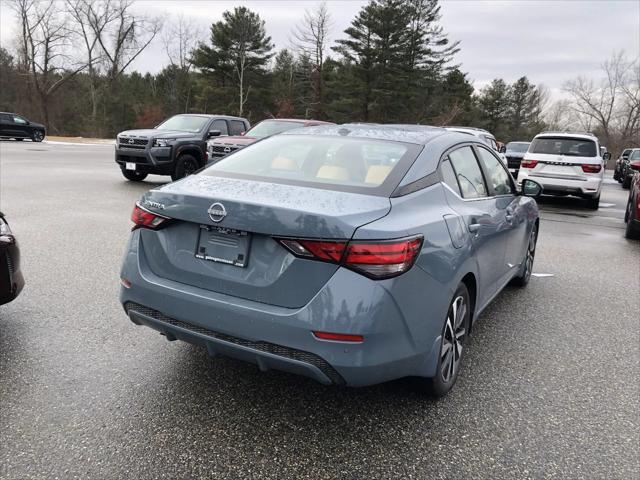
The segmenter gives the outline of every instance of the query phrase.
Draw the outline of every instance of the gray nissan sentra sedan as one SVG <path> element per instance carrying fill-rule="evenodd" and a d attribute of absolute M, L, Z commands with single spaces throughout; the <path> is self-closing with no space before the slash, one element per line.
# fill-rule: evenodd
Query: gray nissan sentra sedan
<path fill-rule="evenodd" d="M 185 179 L 148 191 L 135 206 L 132 216 L 134 224 L 121 273 L 121 301 L 132 322 L 158 330 L 168 338 L 205 346 L 212 355 L 219 354 L 255 363 L 261 370 L 278 369 L 307 376 L 325 384 L 368 385 L 408 376 L 418 377 L 429 393 L 443 396 L 456 382 L 464 352 L 463 346 L 475 319 L 508 282 L 524 287 L 531 276 L 539 222 L 535 198 L 541 190 L 537 183 L 527 180 L 520 191 L 498 157 L 483 143 L 466 135 L 431 127 L 346 124 L 299 129 L 260 141 Z"/>

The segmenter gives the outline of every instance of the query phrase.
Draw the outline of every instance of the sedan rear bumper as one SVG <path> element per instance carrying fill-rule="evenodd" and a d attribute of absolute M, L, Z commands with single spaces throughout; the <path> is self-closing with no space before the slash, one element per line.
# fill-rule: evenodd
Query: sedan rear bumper
<path fill-rule="evenodd" d="M 170 340 L 177 339 L 206 347 L 211 355 L 219 354 L 257 364 L 262 370 L 277 369 L 306 376 L 325 384 L 345 384 L 351 386 L 365 386 L 408 376 L 435 376 L 442 326 L 448 306 L 448 295 L 442 295 L 443 287 L 417 266 L 398 278 L 375 282 L 342 267 L 307 304 L 300 308 L 285 308 L 231 296 L 161 278 L 151 271 L 146 261 L 143 247 L 137 240 L 139 232 L 134 232 L 120 275 L 131 284 L 130 288 L 121 287 L 120 299 L 129 317 L 135 324 L 148 326 L 163 333 Z M 313 335 L 314 331 L 359 335 L 365 337 L 362 343 L 319 340 Z M 391 295 L 396 288 L 404 294 L 417 298 L 410 307 L 406 307 Z M 424 291 L 439 293 L 425 296 Z"/>

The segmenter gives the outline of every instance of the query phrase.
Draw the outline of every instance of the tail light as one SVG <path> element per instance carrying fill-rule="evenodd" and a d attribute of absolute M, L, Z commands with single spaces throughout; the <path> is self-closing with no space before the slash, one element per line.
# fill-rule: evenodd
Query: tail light
<path fill-rule="evenodd" d="M 139 228 L 157 229 L 166 224 L 170 219 L 166 217 L 153 213 L 143 208 L 137 203 L 136 204 L 131 215 L 131 219 L 134 224 L 132 230 Z"/>
<path fill-rule="evenodd" d="M 382 279 L 395 277 L 409 270 L 413 265 L 421 249 L 423 241 L 423 236 L 414 236 L 408 238 L 378 241 L 329 241 L 302 239 L 287 239 L 281 238 L 275 239 L 297 257 L 305 258 L 337 264 L 355 271 L 373 279 Z"/>
<path fill-rule="evenodd" d="M 602 170 L 602 165 L 598 164 L 583 164 L 581 165 L 583 172 L 588 173 L 598 173 Z"/>
<path fill-rule="evenodd" d="M 536 167 L 538 163 L 538 161 L 536 160 L 522 160 L 520 166 L 520 168 L 532 169 Z"/>

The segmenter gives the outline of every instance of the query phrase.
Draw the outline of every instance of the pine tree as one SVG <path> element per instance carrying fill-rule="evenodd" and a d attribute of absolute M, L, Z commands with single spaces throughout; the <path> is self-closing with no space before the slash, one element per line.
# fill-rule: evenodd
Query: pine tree
<path fill-rule="evenodd" d="M 201 44 L 194 52 L 194 65 L 204 72 L 215 75 L 222 84 L 230 83 L 237 91 L 237 114 L 241 116 L 245 113 L 245 106 L 252 88 L 260 84 L 266 73 L 265 68 L 272 56 L 273 45 L 270 37 L 266 35 L 265 25 L 258 15 L 245 7 L 237 7 L 232 11 L 224 11 L 223 20 L 211 25 L 211 46 Z"/>

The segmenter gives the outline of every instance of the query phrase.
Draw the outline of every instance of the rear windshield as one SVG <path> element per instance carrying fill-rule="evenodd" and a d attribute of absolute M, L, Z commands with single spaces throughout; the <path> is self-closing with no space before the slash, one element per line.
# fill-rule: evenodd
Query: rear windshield
<path fill-rule="evenodd" d="M 300 128 L 304 126 L 303 122 L 298 122 L 270 120 L 271 121 L 264 121 L 251 128 L 246 134 L 247 136 L 261 138 L 274 135 L 291 129 Z"/>
<path fill-rule="evenodd" d="M 529 143 L 519 143 L 511 142 L 506 145 L 506 151 L 508 152 L 523 153 L 527 152 L 527 151 L 529 147 Z"/>
<path fill-rule="evenodd" d="M 387 195 L 392 192 L 423 146 L 412 144 L 380 140 L 332 136 L 288 135 L 271 137 L 253 144 L 228 156 L 200 173 L 202 175 L 253 179 L 271 182 L 310 186 L 345 191 Z"/>
<path fill-rule="evenodd" d="M 529 150 L 532 153 L 561 155 L 572 156 L 593 157 L 597 156 L 596 142 L 587 139 L 560 137 L 540 137 L 533 140 Z"/>

